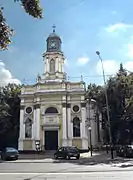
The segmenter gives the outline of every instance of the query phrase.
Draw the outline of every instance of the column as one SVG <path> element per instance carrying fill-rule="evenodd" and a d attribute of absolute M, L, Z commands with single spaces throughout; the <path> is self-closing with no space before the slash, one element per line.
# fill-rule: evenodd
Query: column
<path fill-rule="evenodd" d="M 32 131 L 32 140 L 33 138 L 32 145 L 32 149 L 35 150 L 36 150 L 35 142 L 36 136 L 36 110 L 34 106 L 33 114 L 33 118 Z"/>
<path fill-rule="evenodd" d="M 44 73 L 48 72 L 47 71 L 47 59 L 45 59 L 44 62 Z"/>
<path fill-rule="evenodd" d="M 21 106 L 20 113 L 20 129 L 19 136 L 19 140 L 18 145 L 19 143 L 18 147 L 19 146 L 18 148 L 21 152 L 23 149 L 23 141 L 25 137 L 25 132 L 24 119 L 24 106 Z"/>
<path fill-rule="evenodd" d="M 63 142 L 62 140 L 62 146 L 67 146 L 67 130 L 66 117 L 66 103 L 63 103 L 62 106 L 62 117 L 63 115 L 62 119 L 62 123 L 63 135 L 63 140 L 62 138 Z"/>
<path fill-rule="evenodd" d="M 61 60 L 59 58 L 59 72 L 61 72 Z"/>
<path fill-rule="evenodd" d="M 50 59 L 46 58 L 46 67 L 48 73 L 49 71 L 49 60 Z"/>
<path fill-rule="evenodd" d="M 61 66 L 61 73 L 63 69 L 62 70 L 63 63 L 62 59 L 60 60 Z"/>
<path fill-rule="evenodd" d="M 64 74 L 64 59 L 62 59 L 62 71 Z"/>
<path fill-rule="evenodd" d="M 67 118 L 68 122 L 68 145 L 71 146 L 72 146 L 72 133 L 71 124 L 72 126 L 71 117 L 71 104 L 68 104 L 67 111 L 68 120 Z M 70 97 L 69 96 L 69 98 L 70 98 Z"/>
<path fill-rule="evenodd" d="M 82 119 L 81 124 L 82 124 L 81 128 L 82 128 L 81 130 L 82 134 L 81 132 L 82 137 L 81 135 L 82 141 L 82 149 L 88 149 L 88 143 L 86 135 L 86 122 L 85 124 L 86 118 L 86 105 L 87 104 L 83 103 L 81 105 L 81 117 Z"/>
<path fill-rule="evenodd" d="M 35 129 L 36 127 L 36 139 L 34 140 L 40 140 L 40 105 L 38 105 L 40 104 L 36 105 L 36 124 Z"/>
<path fill-rule="evenodd" d="M 59 64 L 58 59 L 57 57 L 56 59 L 56 64 L 55 71 L 58 72 L 59 71 L 58 66 L 58 62 Z"/>

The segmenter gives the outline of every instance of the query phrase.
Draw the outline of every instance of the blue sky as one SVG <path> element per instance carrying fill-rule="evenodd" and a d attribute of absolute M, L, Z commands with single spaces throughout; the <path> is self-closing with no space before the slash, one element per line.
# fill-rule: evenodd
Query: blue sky
<path fill-rule="evenodd" d="M 52 31 L 52 25 L 56 24 L 56 32 L 62 39 L 62 49 L 67 60 L 66 70 L 71 80 L 79 80 L 82 73 L 87 84 L 94 82 L 94 83 L 102 84 L 101 65 L 95 53 L 96 50 L 100 50 L 104 62 L 105 74 L 110 75 L 115 74 L 119 67 L 119 63 L 122 62 L 125 68 L 131 71 L 133 70 L 133 9 L 132 11 L 133 4 L 132 0 L 123 1 L 117 0 L 108 1 L 104 0 L 97 1 L 99 0 L 90 1 L 92 0 L 69 0 L 65 1 L 59 0 L 40 0 L 43 11 L 44 18 L 41 20 L 34 19 L 23 11 L 19 3 L 14 3 L 14 0 L 0 0 L 0 5 L 5 6 L 4 13 L 8 23 L 16 32 L 14 37 L 12 38 L 13 44 L 9 46 L 8 51 L 0 52 L 0 72 L 1 82 L 19 79 L 23 83 L 25 78 L 27 83 L 34 83 L 38 73 L 43 74 L 44 68 L 42 54 L 46 49 L 46 38 Z"/>

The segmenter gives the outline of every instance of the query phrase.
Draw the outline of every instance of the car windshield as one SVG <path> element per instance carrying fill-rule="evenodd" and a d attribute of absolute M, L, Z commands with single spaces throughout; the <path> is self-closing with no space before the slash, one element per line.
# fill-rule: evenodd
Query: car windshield
<path fill-rule="evenodd" d="M 128 145 L 128 148 L 133 149 L 133 145 Z"/>
<path fill-rule="evenodd" d="M 69 148 L 71 147 L 67 148 L 68 151 L 73 152 L 77 151 L 77 149 L 75 148 Z"/>
<path fill-rule="evenodd" d="M 17 152 L 17 150 L 16 149 L 11 147 L 7 147 L 6 150 L 6 152 Z"/>

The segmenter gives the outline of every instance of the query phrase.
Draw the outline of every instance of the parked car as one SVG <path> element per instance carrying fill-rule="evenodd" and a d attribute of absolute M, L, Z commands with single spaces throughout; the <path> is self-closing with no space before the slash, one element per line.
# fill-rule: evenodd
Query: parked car
<path fill-rule="evenodd" d="M 133 157 L 133 145 L 127 145 L 125 148 L 125 157 Z"/>
<path fill-rule="evenodd" d="M 76 147 L 71 147 L 65 146 L 67 147 L 61 147 L 56 151 L 54 155 L 55 159 L 62 158 L 66 159 L 70 159 L 72 157 L 76 157 L 74 158 L 79 159 L 80 158 L 80 154 L 78 148 Z"/>
<path fill-rule="evenodd" d="M 133 145 L 124 145 L 126 146 L 122 146 L 117 150 L 117 154 L 118 156 L 127 157 L 133 157 Z"/>
<path fill-rule="evenodd" d="M 116 148 L 116 152 L 117 156 L 124 157 L 125 151 L 125 147 L 123 146 L 119 146 L 121 147 Z"/>
<path fill-rule="evenodd" d="M 1 152 L 1 159 L 4 160 L 17 160 L 19 155 L 19 154 L 18 150 L 12 147 L 8 147 L 4 148 Z"/>

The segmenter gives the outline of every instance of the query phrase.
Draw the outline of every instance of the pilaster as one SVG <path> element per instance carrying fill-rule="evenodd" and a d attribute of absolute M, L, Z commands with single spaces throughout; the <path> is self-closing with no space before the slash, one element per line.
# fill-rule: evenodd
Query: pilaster
<path fill-rule="evenodd" d="M 72 132 L 71 125 L 72 127 L 71 116 L 71 105 L 69 102 L 67 105 L 67 112 L 68 120 L 67 118 L 68 122 L 68 145 L 71 146 L 72 146 Z M 68 100 L 70 100 L 70 97 L 68 97 Z"/>
<path fill-rule="evenodd" d="M 35 144 L 36 134 L 36 109 L 34 109 L 33 114 L 33 118 L 32 131 L 32 137 L 33 141 L 32 148 L 34 150 L 36 150 Z"/>
<path fill-rule="evenodd" d="M 63 135 L 62 144 L 63 146 L 67 146 L 67 130 L 66 117 L 66 103 L 63 103 L 62 106 L 62 113 L 63 119 L 62 117 L 63 122 L 62 125 L 63 131 Z"/>
<path fill-rule="evenodd" d="M 33 108 L 35 108 L 35 112 L 36 116 L 35 115 L 36 119 L 35 122 L 36 120 L 35 125 L 36 130 L 35 133 L 35 140 L 40 140 L 40 105 L 38 104 Z"/>
<path fill-rule="evenodd" d="M 23 150 L 23 141 L 25 137 L 25 132 L 24 119 L 24 106 L 21 106 L 20 113 L 20 125 L 19 138 L 18 147 L 19 145 L 18 149 L 21 151 Z"/>

